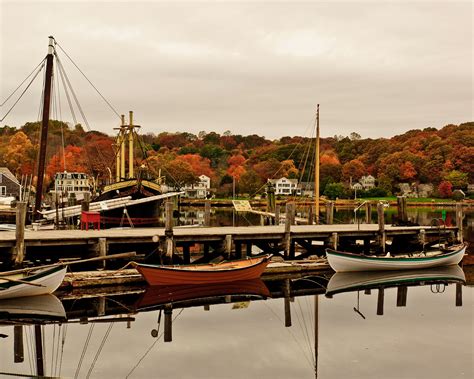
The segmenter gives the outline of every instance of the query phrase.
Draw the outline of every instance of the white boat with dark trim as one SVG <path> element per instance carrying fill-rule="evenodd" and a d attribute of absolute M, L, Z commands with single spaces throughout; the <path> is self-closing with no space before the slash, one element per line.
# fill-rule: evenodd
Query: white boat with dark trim
<path fill-rule="evenodd" d="M 417 253 L 416 254 L 392 256 L 388 255 L 383 256 L 369 255 L 364 255 L 327 249 L 326 251 L 328 262 L 332 269 L 337 272 L 365 271 L 386 270 L 397 270 L 418 269 L 459 264 L 464 256 L 467 244 L 458 244 L 445 249 L 440 249 Z"/>
<path fill-rule="evenodd" d="M 58 265 L 53 267 L 33 268 L 30 270 L 20 270 L 21 272 L 0 273 L 0 300 L 4 299 L 51 294 L 60 286 L 65 276 L 67 269 L 67 265 Z"/>
<path fill-rule="evenodd" d="M 328 296 L 340 293 L 370 289 L 395 287 L 400 286 L 413 286 L 430 284 L 435 283 L 466 283 L 466 278 L 463 269 L 458 265 L 443 266 L 416 270 L 386 271 L 373 271 L 343 272 L 335 273 L 330 279 L 327 285 L 326 294 Z"/>

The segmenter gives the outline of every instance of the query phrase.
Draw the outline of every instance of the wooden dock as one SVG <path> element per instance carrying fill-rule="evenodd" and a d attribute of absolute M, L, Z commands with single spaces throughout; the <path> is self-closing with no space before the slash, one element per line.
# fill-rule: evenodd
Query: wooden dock
<path fill-rule="evenodd" d="M 263 251 L 281 255 L 292 260 L 296 257 L 296 250 L 305 255 L 321 254 L 325 247 L 334 247 L 343 246 L 348 241 L 364 241 L 366 248 L 380 240 L 386 241 L 395 238 L 405 237 L 423 240 L 453 237 L 457 231 L 456 227 L 412 226 L 385 226 L 382 232 L 377 224 L 334 224 L 332 225 L 291 225 L 232 227 L 174 227 L 170 233 L 166 228 L 142 228 L 95 230 L 84 231 L 78 230 L 53 230 L 41 231 L 25 230 L 24 243 L 27 257 L 34 251 L 53 249 L 57 252 L 63 250 L 59 255 L 67 257 L 68 249 L 75 247 L 84 252 L 84 256 L 108 254 L 109 249 L 119 247 L 126 252 L 145 246 L 148 252 L 163 247 L 167 240 L 173 240 L 173 254 L 181 255 L 185 262 L 189 262 L 191 249 L 200 244 L 203 248 L 204 253 L 232 254 L 238 257 L 253 255 L 252 247 L 256 246 Z M 0 256 L 3 260 L 13 252 L 17 242 L 15 232 L 0 232 Z"/>

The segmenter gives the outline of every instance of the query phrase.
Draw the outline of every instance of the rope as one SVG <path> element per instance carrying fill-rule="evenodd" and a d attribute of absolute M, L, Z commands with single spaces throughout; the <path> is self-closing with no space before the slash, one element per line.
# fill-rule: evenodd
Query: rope
<path fill-rule="evenodd" d="M 84 77 L 99 95 L 105 102 L 114 113 L 121 119 L 120 115 L 116 110 L 110 103 L 100 92 L 93 84 L 84 73 L 72 59 L 57 41 L 55 41 L 55 45 L 57 45 L 60 49 L 72 63 Z"/>
<path fill-rule="evenodd" d="M 81 368 L 87 349 L 87 348 L 89 344 L 93 329 L 94 329 L 95 325 L 94 322 L 89 329 L 89 331 L 85 342 L 77 368 L 75 374 L 74 378 L 76 379 L 77 378 Z"/>
<path fill-rule="evenodd" d="M 42 70 L 43 69 L 45 60 L 44 59 L 42 63 L 43 63 L 26 87 L 20 95 L 19 97 L 14 103 L 11 107 L 6 113 L 0 120 L 0 122 L 3 122 L 5 119 L 14 108 L 26 92 L 34 81 L 38 75 Z"/>
<path fill-rule="evenodd" d="M 90 368 L 87 374 L 86 378 L 89 378 L 95 365 L 98 358 L 107 340 L 111 330 L 113 328 L 114 324 L 112 321 L 109 325 L 109 326 L 96 354 L 94 358 Z"/>
<path fill-rule="evenodd" d="M 42 63 L 44 65 L 46 58 L 43 58 L 43 59 L 33 70 L 18 86 L 4 101 L 4 102 L 0 104 L 0 108 L 1 107 L 7 103 L 8 101 L 17 91 L 28 79 L 36 70 Z"/>

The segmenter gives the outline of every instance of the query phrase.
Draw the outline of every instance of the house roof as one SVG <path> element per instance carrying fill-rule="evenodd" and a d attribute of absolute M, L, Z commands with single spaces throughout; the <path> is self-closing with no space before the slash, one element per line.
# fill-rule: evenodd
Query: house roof
<path fill-rule="evenodd" d="M 15 183 L 19 185 L 20 184 L 17 179 L 11 172 L 7 167 L 0 167 L 0 174 L 8 178 Z"/>

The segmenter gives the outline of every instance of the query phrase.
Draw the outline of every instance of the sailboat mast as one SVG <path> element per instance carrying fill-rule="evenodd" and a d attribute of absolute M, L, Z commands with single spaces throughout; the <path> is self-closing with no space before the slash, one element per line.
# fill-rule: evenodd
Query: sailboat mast
<path fill-rule="evenodd" d="M 50 35 L 49 38 L 48 53 L 46 59 L 46 69 L 44 85 L 43 105 L 41 134 L 40 139 L 40 144 L 37 174 L 37 183 L 35 205 L 33 216 L 33 220 L 39 218 L 39 211 L 41 207 L 43 188 L 45 165 L 47 142 L 49 118 L 50 111 L 51 89 L 53 66 L 54 38 Z"/>
<path fill-rule="evenodd" d="M 319 213 L 320 183 L 319 177 L 320 175 L 320 140 L 319 117 L 319 104 L 317 104 L 316 123 L 316 135 L 315 158 L 315 181 L 314 186 L 315 190 L 314 194 L 315 204 L 315 212 L 316 224 L 319 224 Z"/>

